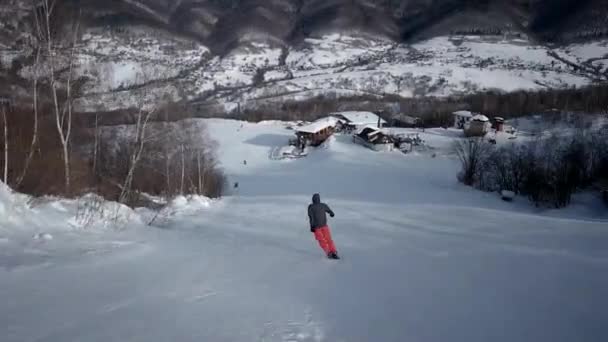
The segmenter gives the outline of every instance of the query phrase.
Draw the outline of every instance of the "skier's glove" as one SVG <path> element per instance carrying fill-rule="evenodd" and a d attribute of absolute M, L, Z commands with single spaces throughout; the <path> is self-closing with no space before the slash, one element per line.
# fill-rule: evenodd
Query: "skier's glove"
<path fill-rule="evenodd" d="M 336 215 L 334 213 L 330 213 L 330 217 L 334 218 L 333 217 Z"/>

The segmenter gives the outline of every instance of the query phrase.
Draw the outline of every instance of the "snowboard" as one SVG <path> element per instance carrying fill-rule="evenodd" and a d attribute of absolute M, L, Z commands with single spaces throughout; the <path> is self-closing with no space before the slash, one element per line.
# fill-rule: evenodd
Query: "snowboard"
<path fill-rule="evenodd" d="M 330 255 L 327 255 L 327 258 L 331 260 L 339 260 L 341 259 L 340 256 L 335 253 L 334 253 Z"/>

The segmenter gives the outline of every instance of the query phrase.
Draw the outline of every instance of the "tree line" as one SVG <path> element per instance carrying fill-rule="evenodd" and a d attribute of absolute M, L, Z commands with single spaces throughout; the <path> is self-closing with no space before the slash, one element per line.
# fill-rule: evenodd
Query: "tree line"
<path fill-rule="evenodd" d="M 546 206 L 561 208 L 570 204 L 572 196 L 576 191 L 608 182 L 608 124 L 598 129 L 584 128 L 575 129 L 569 134 L 553 134 L 548 137 L 541 137 L 521 143 L 515 143 L 497 147 L 482 138 L 476 138 L 459 141 L 455 143 L 455 152 L 461 163 L 462 170 L 458 176 L 460 181 L 467 185 L 486 191 L 500 192 L 505 190 L 528 197 L 537 206 Z"/>
<path fill-rule="evenodd" d="M 181 109 L 160 101 L 155 104 L 144 103 L 144 95 L 132 111 L 133 121 L 123 129 L 121 137 L 113 137 L 110 132 L 119 128 L 100 125 L 99 112 L 91 119 L 74 112 L 74 102 L 80 91 L 81 82 L 76 71 L 78 65 L 77 52 L 80 35 L 80 12 L 75 10 L 68 13 L 56 10 L 56 1 L 41 0 L 31 9 L 34 23 L 29 44 L 33 52 L 29 100 L 2 99 L 0 103 L 1 143 L 0 161 L 2 181 L 16 190 L 33 195 L 51 195 L 78 196 L 90 192 L 99 194 L 106 198 L 130 205 L 136 205 L 144 199 L 143 193 L 155 195 L 198 194 L 214 197 L 221 197 L 226 179 L 218 166 L 213 143 L 208 137 L 205 126 L 197 126 L 197 131 L 187 130 L 178 123 L 166 122 L 161 129 L 156 122 L 168 120 L 169 112 Z M 58 15 L 62 15 L 62 24 L 58 25 Z"/>

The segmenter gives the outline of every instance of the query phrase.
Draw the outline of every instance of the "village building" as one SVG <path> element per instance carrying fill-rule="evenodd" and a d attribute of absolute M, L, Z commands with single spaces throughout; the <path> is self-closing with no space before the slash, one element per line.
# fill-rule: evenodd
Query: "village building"
<path fill-rule="evenodd" d="M 457 111 L 453 113 L 454 119 L 454 128 L 460 129 L 464 129 L 465 127 L 471 120 L 475 114 L 469 111 Z"/>
<path fill-rule="evenodd" d="M 501 117 L 494 117 L 493 123 L 492 124 L 492 128 L 498 132 L 502 132 L 505 131 L 505 119 Z"/>
<path fill-rule="evenodd" d="M 394 139 L 390 136 L 386 134 L 380 129 L 376 127 L 370 126 L 366 126 L 361 129 L 358 133 L 353 136 L 354 142 L 376 151 L 391 151 L 395 148 L 395 143 Z"/>
<path fill-rule="evenodd" d="M 310 124 L 294 128 L 297 139 L 296 145 L 302 149 L 307 145 L 318 146 L 327 140 L 335 131 L 336 127 L 339 123 L 338 119 L 334 117 L 327 117 L 315 121 Z"/>
<path fill-rule="evenodd" d="M 465 136 L 470 137 L 482 137 L 486 135 L 491 129 L 492 125 L 490 122 L 489 118 L 484 115 L 477 115 L 473 116 L 465 126 L 464 129 Z"/>
<path fill-rule="evenodd" d="M 516 133 L 516 128 L 511 125 L 502 117 L 494 117 L 492 121 L 492 129 L 496 132 L 503 132 L 508 134 L 513 135 Z"/>

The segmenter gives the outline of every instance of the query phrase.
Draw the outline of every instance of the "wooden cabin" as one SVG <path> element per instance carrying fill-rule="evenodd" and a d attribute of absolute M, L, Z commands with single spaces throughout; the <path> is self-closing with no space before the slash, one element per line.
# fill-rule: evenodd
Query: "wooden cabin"
<path fill-rule="evenodd" d="M 336 127 L 338 123 L 338 119 L 331 117 L 326 117 L 313 122 L 307 125 L 295 128 L 295 132 L 299 145 L 305 145 L 318 146 L 327 140 L 330 136 L 334 134 Z M 299 146 L 302 148 L 305 146 Z"/>
<path fill-rule="evenodd" d="M 482 137 L 486 135 L 490 131 L 492 126 L 490 122 L 489 118 L 483 115 L 476 115 L 465 125 L 464 130 L 465 136 L 470 137 Z"/>
<path fill-rule="evenodd" d="M 465 127 L 471 120 L 471 119 L 476 115 L 469 111 L 458 111 L 453 113 L 454 119 L 454 128 L 460 129 L 464 129 Z"/>
<path fill-rule="evenodd" d="M 390 136 L 386 134 L 379 129 L 375 127 L 369 127 L 369 126 L 361 129 L 358 133 L 353 136 L 354 142 L 369 148 L 376 151 L 392 151 L 395 146 L 395 140 Z"/>

